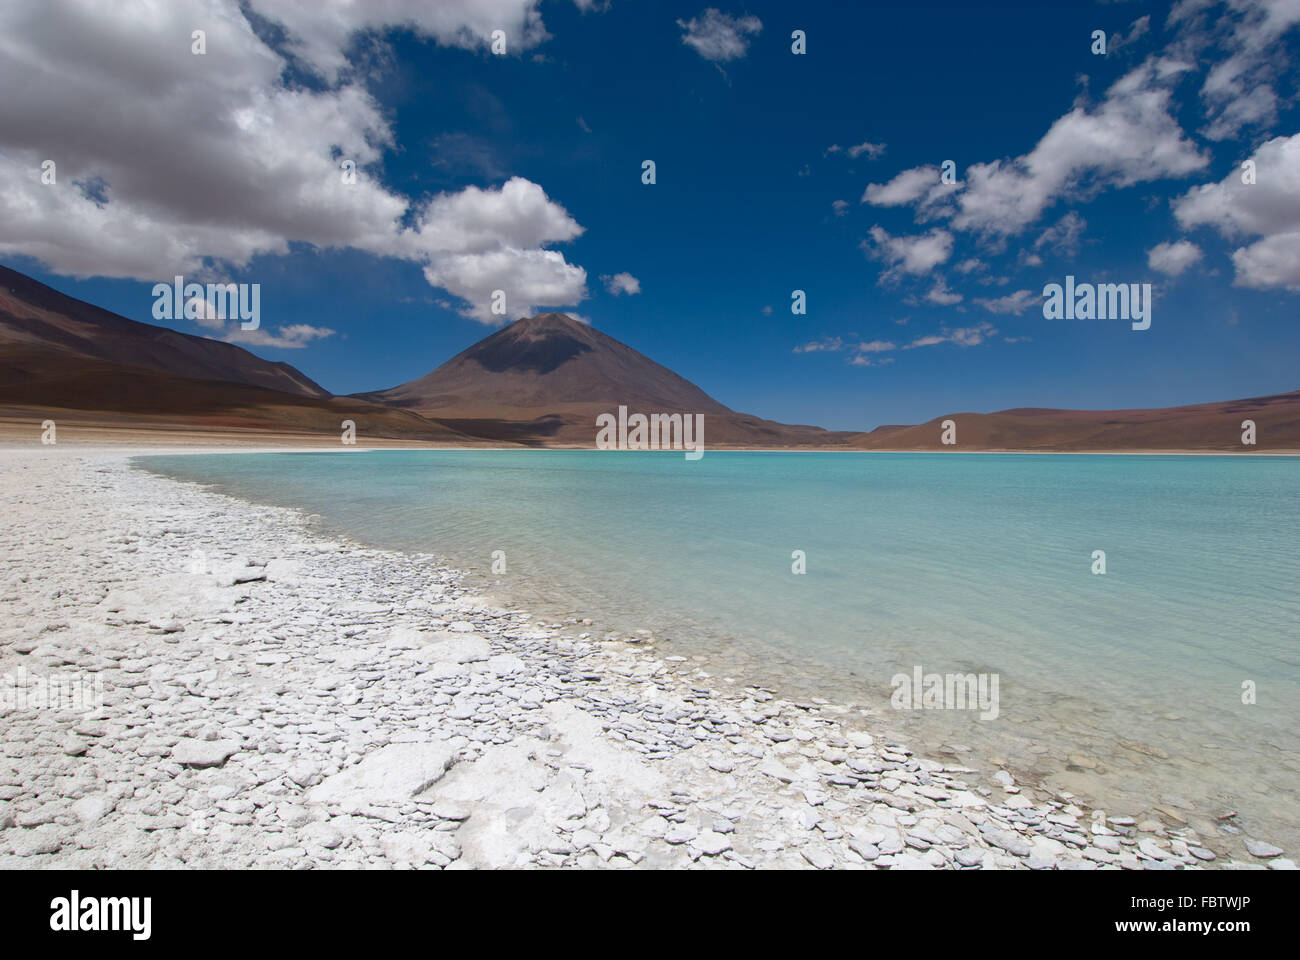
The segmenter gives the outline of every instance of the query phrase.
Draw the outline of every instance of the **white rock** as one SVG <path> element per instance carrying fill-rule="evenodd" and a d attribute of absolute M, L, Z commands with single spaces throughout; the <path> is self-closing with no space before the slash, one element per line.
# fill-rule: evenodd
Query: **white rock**
<path fill-rule="evenodd" d="M 1269 843 L 1255 839 L 1247 838 L 1245 841 L 1246 848 L 1251 855 L 1263 859 L 1278 857 L 1285 851 L 1281 848 Z"/>
<path fill-rule="evenodd" d="M 239 745 L 233 741 L 185 739 L 178 742 L 171 750 L 171 758 L 181 765 L 202 768 L 222 766 L 233 754 L 239 751 Z"/>
<path fill-rule="evenodd" d="M 72 811 L 79 821 L 85 823 L 94 823 L 113 811 L 115 805 L 114 801 L 104 794 L 95 794 L 81 798 L 72 804 Z"/>
<path fill-rule="evenodd" d="M 732 848 L 730 840 L 723 834 L 710 830 L 704 830 L 692 841 L 692 845 L 702 853 L 709 856 L 717 856 Z"/>
<path fill-rule="evenodd" d="M 314 803 L 340 803 L 354 804 L 396 802 L 409 800 L 439 780 L 454 762 L 456 751 L 445 741 L 393 743 L 368 755 L 359 763 L 327 778 L 308 792 L 307 799 Z"/>

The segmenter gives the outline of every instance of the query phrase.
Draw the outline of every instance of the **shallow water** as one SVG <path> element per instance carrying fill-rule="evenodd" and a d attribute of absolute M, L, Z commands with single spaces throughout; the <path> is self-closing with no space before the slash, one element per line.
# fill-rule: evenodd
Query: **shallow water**
<path fill-rule="evenodd" d="M 597 634 L 651 630 L 660 654 L 694 656 L 712 673 L 858 706 L 918 749 L 941 750 L 987 772 L 992 761 L 1118 814 L 1137 815 L 1160 803 L 1212 835 L 1214 814 L 1235 808 L 1247 832 L 1294 849 L 1300 779 L 1296 725 L 1300 683 L 1300 459 L 1278 457 L 712 452 L 692 463 L 678 453 L 571 451 L 362 451 L 354 452 L 149 457 L 140 465 L 246 498 L 321 514 L 323 531 L 379 546 L 440 554 L 503 596 L 546 615 L 593 617 Z M 891 679 L 920 665 L 926 673 L 997 674 L 999 698 L 996 720 L 966 709 L 894 710 Z M 504 551 L 506 574 L 492 574 L 493 551 Z M 1243 704 L 1243 682 L 1257 684 L 1257 703 Z M 796 549 L 806 554 L 806 574 L 791 573 Z M 1095 550 L 1105 550 L 1106 575 L 1093 574 Z"/>

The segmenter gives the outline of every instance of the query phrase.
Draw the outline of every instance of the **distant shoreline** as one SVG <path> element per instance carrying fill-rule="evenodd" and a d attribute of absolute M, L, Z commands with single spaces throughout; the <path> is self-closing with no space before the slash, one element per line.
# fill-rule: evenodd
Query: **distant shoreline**
<path fill-rule="evenodd" d="M 161 455 L 186 453 L 353 452 L 385 450 L 543 451 L 570 450 L 596 452 L 595 446 L 555 445 L 466 444 L 382 438 L 367 439 L 352 446 L 341 445 L 335 436 L 224 432 L 84 426 L 71 422 L 61 429 L 57 443 L 48 449 L 73 449 L 81 452 L 120 451 L 130 446 Z M 1182 448 L 1053 450 L 992 448 L 917 449 L 913 448 L 865 449 L 817 446 L 803 447 L 757 447 L 705 444 L 705 454 L 734 453 L 923 454 L 940 455 L 965 454 L 1268 457 L 1300 457 L 1300 449 L 1262 449 L 1251 451 Z M 41 446 L 39 424 L 0 418 L 0 451 L 29 450 Z M 676 451 L 610 451 L 604 453 L 653 452 L 672 453 Z"/>

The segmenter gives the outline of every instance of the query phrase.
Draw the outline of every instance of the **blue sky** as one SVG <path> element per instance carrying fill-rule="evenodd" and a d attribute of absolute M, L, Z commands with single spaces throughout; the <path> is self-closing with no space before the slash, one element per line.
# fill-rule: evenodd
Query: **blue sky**
<path fill-rule="evenodd" d="M 70 294 L 151 323 L 152 283 L 175 275 L 262 284 L 262 329 L 245 345 L 264 357 L 288 361 L 338 394 L 388 387 L 421 375 L 495 329 L 484 292 L 510 275 L 509 320 L 533 306 L 565 309 L 684 375 L 732 408 L 783 421 L 852 429 L 1018 406 L 1113 408 L 1198 402 L 1300 389 L 1300 114 L 1295 101 L 1299 3 L 886 4 L 688 3 L 461 0 L 432 15 L 422 3 L 391 26 L 372 14 L 324 28 L 281 0 L 183 0 L 159 21 L 60 3 L 16 3 L 0 16 L 0 79 L 17 92 L 0 109 L 0 260 Z M 1044 320 L 1041 289 L 1069 274 L 1090 282 L 1152 283 L 1156 295 L 1150 330 L 1133 332 L 1125 320 Z M 334 170 L 348 156 L 358 157 L 361 184 L 342 194 Z M 43 157 L 60 160 L 58 192 L 36 180 Z M 239 339 L 237 331 L 178 320 L 176 329 Z M 194 26 L 205 28 L 206 54 L 186 49 Z M 937 167 L 952 159 L 958 184 L 939 185 Z M 1240 184 L 1240 163 L 1254 158 L 1257 183 Z M 806 291 L 807 315 L 791 314 L 792 290 Z M 806 31 L 807 54 L 790 52 L 794 29 Z M 506 55 L 489 50 L 494 27 L 506 34 Z M 1107 54 L 1092 54 L 1093 31 L 1106 31 Z M 645 159 L 656 162 L 656 184 L 641 183 Z M 617 296 L 606 277 L 635 277 Z M 41 28 L 59 15 L 59 36 Z"/>

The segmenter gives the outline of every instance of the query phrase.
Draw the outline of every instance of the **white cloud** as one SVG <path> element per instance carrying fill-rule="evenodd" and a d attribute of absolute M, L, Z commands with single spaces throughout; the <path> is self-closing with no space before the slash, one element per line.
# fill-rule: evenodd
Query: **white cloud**
<path fill-rule="evenodd" d="M 974 298 L 974 302 L 993 313 L 1002 314 L 1018 315 L 1033 306 L 1041 304 L 1041 298 L 1034 295 L 1030 290 L 1022 289 L 1007 295 L 996 298 Z"/>
<path fill-rule="evenodd" d="M 828 337 L 818 341 L 812 341 L 795 347 L 793 352 L 799 354 L 821 352 L 841 352 L 847 350 L 853 354 L 848 361 L 853 366 L 878 366 L 892 362 L 892 358 L 882 357 L 877 355 L 897 350 L 896 344 L 890 341 L 876 340 L 854 344 L 848 343 L 839 337 Z"/>
<path fill-rule="evenodd" d="M 837 352 L 843 350 L 845 346 L 844 341 L 838 337 L 829 337 L 819 341 L 811 341 L 805 344 L 796 346 L 793 351 L 794 353 L 831 352 Z"/>
<path fill-rule="evenodd" d="M 1073 257 L 1079 253 L 1079 241 L 1087 223 L 1076 211 L 1069 211 L 1054 225 L 1046 229 L 1035 242 L 1035 249 L 1047 248 L 1062 256 Z"/>
<path fill-rule="evenodd" d="M 732 17 L 714 8 L 708 8 L 701 14 L 688 21 L 676 20 L 684 32 L 683 43 L 689 46 L 707 60 L 721 62 L 742 58 L 747 54 L 751 35 L 761 32 L 762 24 L 757 16 Z"/>
<path fill-rule="evenodd" d="M 303 323 L 279 326 L 276 335 L 260 327 L 250 330 L 243 330 L 240 318 L 229 318 L 210 298 L 195 296 L 186 301 L 183 315 L 194 320 L 200 327 L 217 332 L 213 337 L 227 342 L 290 349 L 298 349 L 306 346 L 313 340 L 326 338 L 335 334 L 333 329 Z"/>
<path fill-rule="evenodd" d="M 539 0 L 367 0 L 249 0 L 255 12 L 283 26 L 288 34 L 290 51 L 332 84 L 348 66 L 344 51 L 355 34 L 397 26 L 408 28 L 445 46 L 473 49 L 489 48 L 493 30 L 505 32 L 507 55 L 537 46 L 548 37 L 538 9 Z"/>
<path fill-rule="evenodd" d="M 940 334 L 921 336 L 903 348 L 912 349 L 946 343 L 952 343 L 963 347 L 976 346 L 984 343 L 986 339 L 995 335 L 997 331 L 990 322 L 985 321 L 971 327 L 957 328 L 953 329 L 943 328 Z"/>
<path fill-rule="evenodd" d="M 1117 32 L 1108 38 L 1108 53 L 1115 53 L 1130 47 L 1149 32 L 1150 26 L 1150 15 L 1145 15 L 1134 20 L 1127 36 Z"/>
<path fill-rule="evenodd" d="M 1113 83 L 1101 103 L 1091 108 L 1082 102 L 1057 120 L 1027 155 L 971 165 L 956 185 L 940 184 L 938 167 L 930 165 L 904 170 L 887 183 L 868 185 L 861 202 L 881 206 L 916 206 L 918 220 L 949 216 L 953 227 L 996 239 L 1021 233 L 1058 200 L 1074 193 L 1085 196 L 1104 187 L 1123 187 L 1164 178 L 1185 176 L 1205 167 L 1208 161 L 1185 136 L 1171 113 L 1171 90 L 1162 82 L 1185 69 L 1154 58 Z"/>
<path fill-rule="evenodd" d="M 641 292 L 640 282 L 636 277 L 626 272 L 621 272 L 610 276 L 602 276 L 601 279 L 609 293 L 616 296 L 620 294 L 635 295 Z"/>
<path fill-rule="evenodd" d="M 928 193 L 940 180 L 939 167 L 929 165 L 902 171 L 886 184 L 869 184 L 864 192 L 860 202 L 886 207 L 909 205 L 919 200 Z"/>
<path fill-rule="evenodd" d="M 960 294 L 949 290 L 945 280 L 941 277 L 936 280 L 935 286 L 926 294 L 926 300 L 935 304 L 949 306 L 960 302 L 965 298 Z"/>
<path fill-rule="evenodd" d="M 513 177 L 497 190 L 468 187 L 460 192 L 440 195 L 432 199 L 418 215 L 416 230 L 403 232 L 399 241 L 431 254 L 484 252 L 506 246 L 524 248 L 537 247 L 549 242 L 566 241 L 576 238 L 584 231 L 562 207 L 550 201 L 540 186 L 520 177 Z"/>
<path fill-rule="evenodd" d="M 237 5 L 229 0 L 129 1 L 105 5 L 82 0 L 13 0 L 0 6 L 0 89 L 25 91 L 22 96 L 0 96 L 0 253 L 32 255 L 58 274 L 156 279 L 246 267 L 255 256 L 286 254 L 293 243 L 353 249 L 415 261 L 453 293 L 470 292 L 469 314 L 494 323 L 479 297 L 481 279 L 495 274 L 516 303 L 567 306 L 585 297 L 585 272 L 542 246 L 571 239 L 583 229 L 537 185 L 518 177 L 495 189 L 472 188 L 436 197 L 419 209 L 374 178 L 382 157 L 396 143 L 388 120 L 367 89 L 347 78 L 343 49 L 357 30 L 406 25 L 441 43 L 475 47 L 491 29 L 503 29 L 523 45 L 537 41 L 536 0 L 462 0 L 433 4 L 387 0 L 364 4 L 254 0 L 253 9 L 287 26 L 294 49 L 324 76 L 345 78 L 321 90 L 285 86 L 286 60 L 257 36 Z M 206 31 L 206 56 L 192 55 L 190 33 L 199 26 Z M 57 184 L 40 183 L 41 162 L 57 163 Z M 341 161 L 356 162 L 356 183 L 343 183 Z"/>
<path fill-rule="evenodd" d="M 973 164 L 966 172 L 962 189 L 956 196 L 957 211 L 952 220 L 953 227 L 997 237 L 1019 234 L 1057 200 L 1073 192 L 1087 193 L 1105 187 L 1123 187 L 1164 178 L 1185 176 L 1205 167 L 1208 161 L 1185 136 L 1170 112 L 1171 90 L 1160 84 L 1158 64 L 1152 59 L 1113 84 L 1100 104 L 1091 110 L 1081 103 L 1057 120 L 1029 153 L 1018 158 Z"/>
<path fill-rule="evenodd" d="M 1259 237 L 1256 241 L 1232 252 L 1236 285 L 1249 288 L 1300 290 L 1300 201 L 1300 133 L 1287 137 L 1277 137 L 1261 145 L 1252 157 L 1255 167 L 1255 184 L 1242 183 L 1242 170 L 1235 170 L 1219 182 L 1193 188 L 1172 204 L 1175 217 L 1184 229 L 1202 225 L 1213 227 L 1227 239 Z"/>
<path fill-rule="evenodd" d="M 191 297 L 185 303 L 183 316 L 193 318 L 197 324 L 208 329 L 221 330 L 226 326 L 227 319 L 212 301 L 204 297 Z"/>
<path fill-rule="evenodd" d="M 1175 242 L 1163 242 L 1147 251 L 1148 267 L 1175 278 L 1202 258 L 1202 252 L 1198 246 L 1190 241 L 1182 240 Z"/>
<path fill-rule="evenodd" d="M 846 151 L 849 157 L 855 159 L 864 154 L 871 160 L 877 159 L 885 152 L 886 144 L 882 143 L 878 143 L 864 142 L 864 143 L 848 147 Z"/>
<path fill-rule="evenodd" d="M 537 312 L 540 307 L 559 307 L 579 302 L 586 297 L 586 272 L 582 268 L 568 264 L 559 252 L 539 249 L 523 250 L 509 247 L 488 252 L 444 255 L 436 257 L 424 268 L 424 275 L 431 285 L 443 288 L 467 302 L 469 306 L 465 313 L 485 323 L 503 322 Z M 490 313 L 494 296 L 498 289 L 506 294 L 506 314 L 501 316 Z"/>
<path fill-rule="evenodd" d="M 1235 270 L 1235 285 L 1262 290 L 1283 288 L 1295 292 L 1300 292 L 1300 231 L 1268 237 L 1233 252 L 1232 257 Z"/>
<path fill-rule="evenodd" d="M 868 256 L 884 262 L 888 268 L 880 277 L 883 282 L 894 282 L 903 275 L 924 275 L 949 259 L 953 248 L 953 235 L 946 230 L 935 228 L 925 234 L 910 236 L 892 236 L 878 225 L 870 229 L 870 242 L 864 240 L 861 245 Z"/>
<path fill-rule="evenodd" d="M 1300 0 L 1231 0 L 1221 3 L 1210 0 L 1185 0 L 1172 9 L 1166 25 L 1176 31 L 1176 39 L 1170 50 L 1177 56 L 1194 63 L 1214 62 L 1205 78 L 1200 91 L 1209 121 L 1204 132 L 1212 140 L 1232 139 L 1248 129 L 1266 129 L 1276 121 L 1279 98 L 1272 85 L 1293 70 L 1284 36 L 1300 23 Z"/>
<path fill-rule="evenodd" d="M 836 144 L 826 149 L 826 154 L 835 154 L 843 152 L 853 160 L 865 154 L 869 160 L 878 159 L 886 150 L 886 143 L 881 143 L 863 142 L 863 143 L 845 148 Z"/>
<path fill-rule="evenodd" d="M 279 327 L 276 334 L 260 328 L 253 330 L 244 330 L 235 322 L 222 338 L 226 342 L 285 349 L 299 349 L 307 346 L 311 341 L 328 337 L 334 335 L 335 331 L 329 328 L 315 326 L 307 324 L 296 324 Z"/>
<path fill-rule="evenodd" d="M 832 202 L 832 207 L 834 212 L 837 217 L 845 216 L 850 206 L 847 201 L 841 200 L 836 200 Z"/>

